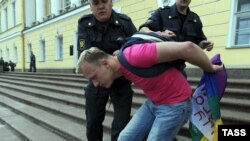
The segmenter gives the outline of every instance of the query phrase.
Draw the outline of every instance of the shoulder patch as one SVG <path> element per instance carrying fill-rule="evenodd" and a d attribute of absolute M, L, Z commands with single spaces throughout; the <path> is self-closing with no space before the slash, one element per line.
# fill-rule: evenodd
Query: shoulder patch
<path fill-rule="evenodd" d="M 85 46 L 85 39 L 80 39 L 79 41 L 79 45 L 82 50 Z"/>

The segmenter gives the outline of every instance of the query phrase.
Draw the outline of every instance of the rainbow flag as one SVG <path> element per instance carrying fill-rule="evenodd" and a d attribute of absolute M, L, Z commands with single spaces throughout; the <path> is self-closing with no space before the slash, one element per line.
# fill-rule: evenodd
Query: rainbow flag
<path fill-rule="evenodd" d="M 189 128 L 192 138 L 193 141 L 217 141 L 218 139 L 218 125 L 219 125 L 223 124 L 221 117 L 220 111 L 220 107 L 219 103 L 224 93 L 227 81 L 227 73 L 225 67 L 221 71 L 214 73 L 212 73 L 204 72 L 202 77 L 192 97 L 193 103 L 193 109 L 192 114 L 190 119 Z M 220 64 L 222 63 L 219 54 L 217 54 L 210 60 L 214 64 Z"/>

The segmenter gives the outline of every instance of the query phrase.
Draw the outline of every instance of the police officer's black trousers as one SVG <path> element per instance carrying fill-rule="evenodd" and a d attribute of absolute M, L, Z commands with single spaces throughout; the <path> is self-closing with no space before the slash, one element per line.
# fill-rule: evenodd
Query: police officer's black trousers
<path fill-rule="evenodd" d="M 36 63 L 32 63 L 31 61 L 30 66 L 29 72 L 32 72 L 33 69 L 33 72 L 36 72 Z"/>
<path fill-rule="evenodd" d="M 111 128 L 112 126 L 111 133 L 111 141 L 117 141 L 119 134 L 129 121 L 130 120 L 130 116 L 132 103 L 132 94 L 133 92 L 130 86 L 130 85 L 131 84 L 126 81 L 125 82 L 120 79 L 118 79 L 110 89 L 101 88 L 87 87 L 85 91 L 86 102 L 86 106 L 87 128 L 87 137 L 88 141 L 102 141 L 103 139 L 103 126 L 102 124 L 104 120 L 106 111 L 106 105 L 108 102 L 109 97 L 110 97 L 114 108 L 114 114 L 112 123 Z"/>

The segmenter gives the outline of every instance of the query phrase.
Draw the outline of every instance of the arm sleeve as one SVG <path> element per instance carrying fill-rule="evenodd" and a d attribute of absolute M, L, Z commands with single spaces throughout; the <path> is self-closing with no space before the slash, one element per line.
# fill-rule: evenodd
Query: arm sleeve
<path fill-rule="evenodd" d="M 129 37 L 133 35 L 133 34 L 137 32 L 137 30 L 131 19 L 128 21 L 128 26 L 126 28 L 127 37 Z"/>
<path fill-rule="evenodd" d="M 203 25 L 199 17 L 198 16 L 198 20 L 200 24 L 199 23 L 198 29 L 198 33 L 197 40 L 195 42 L 198 46 L 200 42 L 204 40 L 207 40 L 207 38 L 204 33 L 203 30 Z"/>
<path fill-rule="evenodd" d="M 86 28 L 83 24 L 78 22 L 78 26 L 77 41 L 77 46 L 78 52 L 81 52 L 85 50 L 86 49 L 90 48 L 91 46 L 90 38 L 88 37 Z"/>
<path fill-rule="evenodd" d="M 162 19 L 161 21 L 160 11 L 161 13 L 160 9 L 157 9 L 156 11 L 152 13 L 152 14 L 146 22 L 139 27 L 139 31 L 142 27 L 147 27 L 151 30 L 155 31 L 159 31 L 161 30 L 160 26 L 161 28 L 161 23 Z"/>

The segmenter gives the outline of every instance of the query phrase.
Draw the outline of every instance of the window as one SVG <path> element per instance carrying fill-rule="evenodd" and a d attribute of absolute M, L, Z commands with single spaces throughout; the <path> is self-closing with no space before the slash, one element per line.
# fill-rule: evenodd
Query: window
<path fill-rule="evenodd" d="M 50 0 L 46 0 L 45 3 L 45 15 L 48 16 L 51 14 L 51 1 Z"/>
<path fill-rule="evenodd" d="M 12 16 L 13 20 L 12 18 L 13 22 L 13 26 L 17 25 L 16 24 L 16 11 L 15 0 L 12 4 Z"/>
<path fill-rule="evenodd" d="M 6 48 L 6 60 L 5 61 L 9 62 L 10 58 L 9 60 L 9 54 L 10 56 L 9 52 L 9 48 Z"/>
<path fill-rule="evenodd" d="M 63 5 L 64 9 L 70 8 L 71 4 L 71 0 L 64 0 Z"/>
<path fill-rule="evenodd" d="M 5 30 L 9 29 L 8 28 L 8 17 L 7 8 L 4 9 L 4 14 L 5 18 L 4 16 L 5 20 L 4 19 L 5 22 Z"/>
<path fill-rule="evenodd" d="M 81 5 L 84 5 L 88 3 L 88 0 L 80 0 Z"/>
<path fill-rule="evenodd" d="M 27 55 L 26 57 L 27 59 L 26 58 L 27 62 L 30 62 L 30 57 L 32 49 L 32 45 L 33 44 L 29 43 L 27 45 Z"/>
<path fill-rule="evenodd" d="M 0 57 L 3 57 L 3 54 L 1 49 L 0 52 Z"/>
<path fill-rule="evenodd" d="M 1 14 L 2 14 L 0 10 L 0 33 L 2 32 L 2 24 L 1 19 L 2 15 Z"/>
<path fill-rule="evenodd" d="M 233 19 L 230 27 L 229 42 L 228 47 L 234 48 L 245 47 L 250 47 L 250 1 L 248 0 L 235 0 L 233 5 L 234 5 L 232 16 L 231 18 Z"/>
<path fill-rule="evenodd" d="M 17 64 L 18 60 L 18 55 L 17 51 L 18 53 L 17 48 L 15 45 L 13 51 L 14 49 L 14 58 L 13 62 Z"/>
<path fill-rule="evenodd" d="M 40 40 L 40 49 L 39 47 L 40 55 L 40 61 L 45 61 L 45 40 Z"/>
<path fill-rule="evenodd" d="M 63 37 L 61 36 L 57 36 L 56 41 L 55 58 L 56 57 L 55 59 L 58 60 L 62 60 L 63 58 Z"/>

